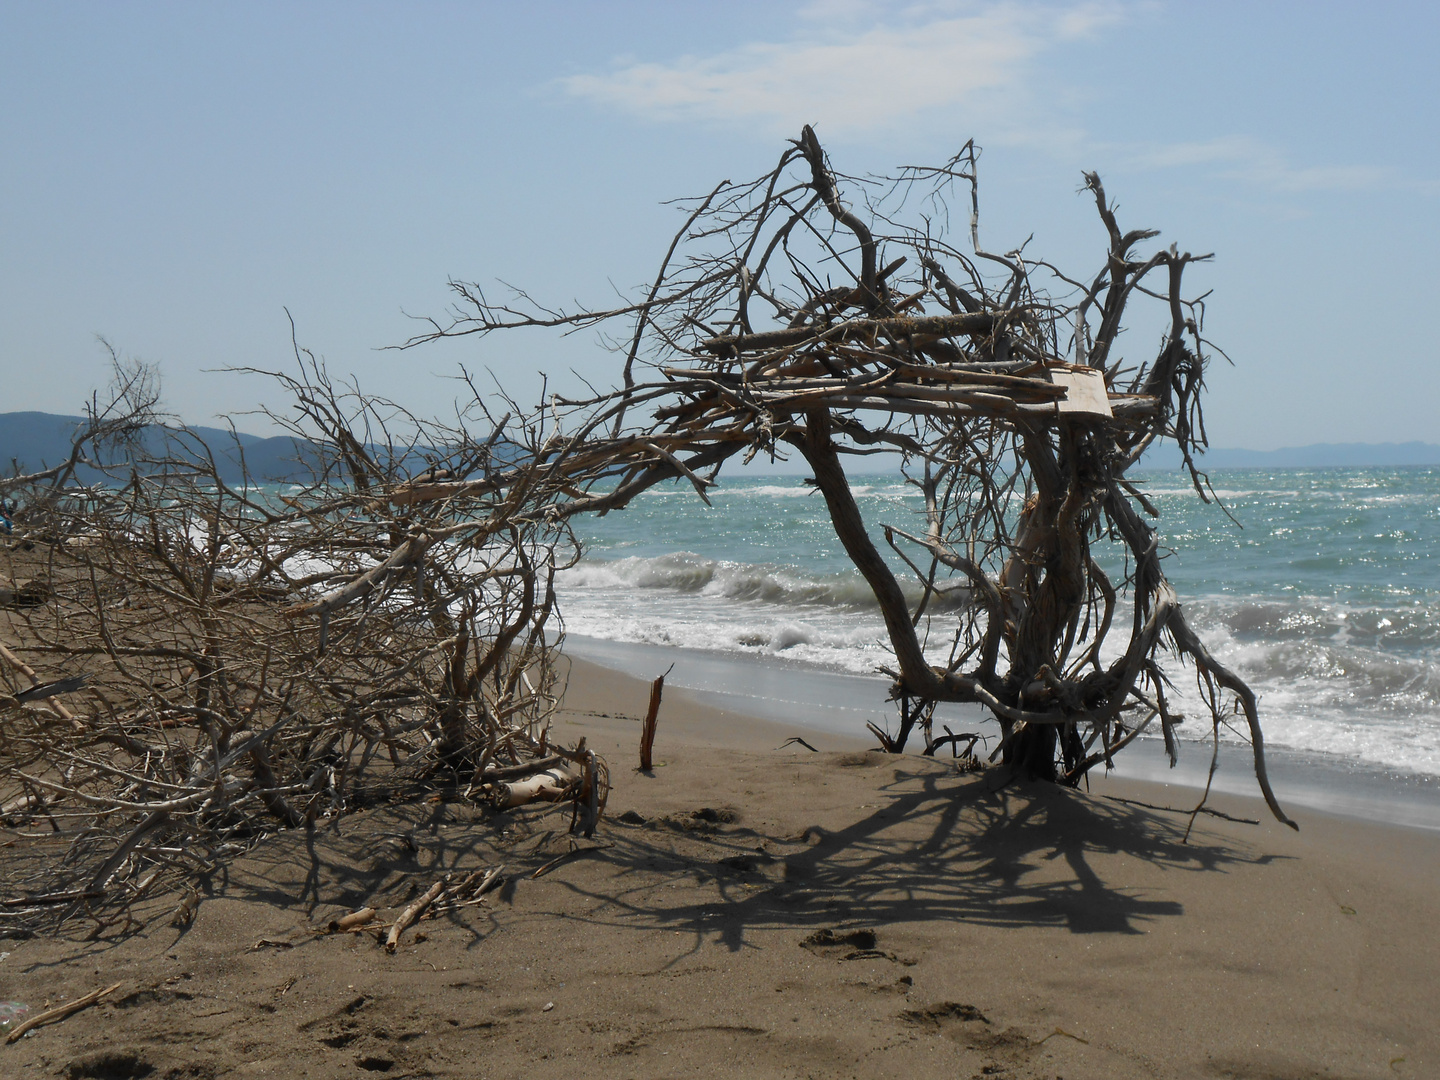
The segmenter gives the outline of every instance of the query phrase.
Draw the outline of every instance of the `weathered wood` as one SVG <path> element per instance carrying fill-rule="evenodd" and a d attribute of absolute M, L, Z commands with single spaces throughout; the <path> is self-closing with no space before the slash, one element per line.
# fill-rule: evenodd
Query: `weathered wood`
<path fill-rule="evenodd" d="M 171 925 L 177 927 L 186 927 L 190 925 L 194 918 L 200 902 L 200 894 L 198 890 L 192 888 L 187 890 L 171 916 Z"/>
<path fill-rule="evenodd" d="M 102 898 L 106 893 L 99 890 L 71 890 L 67 891 L 28 897 L 9 898 L 0 900 L 0 907 L 8 908 L 49 905 Z"/>
<path fill-rule="evenodd" d="M 400 939 L 406 929 L 413 925 L 437 898 L 445 891 L 447 883 L 444 879 L 437 881 L 418 898 L 404 909 L 389 930 L 384 946 L 387 953 L 393 954 L 397 950 Z"/>
<path fill-rule="evenodd" d="M 538 801 L 557 802 L 568 797 L 573 787 L 581 778 L 571 763 L 567 762 L 540 771 L 516 781 L 488 783 L 481 787 L 481 796 L 498 809 L 510 809 Z"/>
<path fill-rule="evenodd" d="M 1054 383 L 1066 390 L 1066 396 L 1057 402 L 1058 412 L 1062 415 L 1076 415 L 1092 417 L 1109 418 L 1113 417 L 1103 373 L 1092 369 L 1074 367 L 1050 369 L 1049 373 Z"/>
<path fill-rule="evenodd" d="M 1009 317 L 1010 312 L 982 313 L 926 317 L 907 317 L 847 320 L 833 326 L 821 328 L 804 327 L 763 332 L 749 335 L 724 335 L 703 341 L 700 346 L 708 352 L 720 355 L 733 354 L 738 351 L 755 351 L 798 345 L 810 342 L 840 342 L 850 338 L 883 336 L 911 340 L 931 340 L 958 335 L 978 335 L 991 333 Z"/>
<path fill-rule="evenodd" d="M 0 644 L 0 659 L 2 659 L 29 680 L 31 684 L 30 691 L 33 692 L 45 686 L 35 671 L 3 644 Z M 47 705 L 64 719 L 74 721 L 75 717 L 58 698 L 49 697 L 44 699 Z M 17 703 L 23 703 L 31 699 L 18 694 L 14 696 Z"/>
<path fill-rule="evenodd" d="M 664 682 L 666 676 L 662 674 L 652 681 L 647 712 L 642 725 L 640 745 L 640 770 L 646 772 L 653 770 L 653 747 L 662 695 Z"/>
<path fill-rule="evenodd" d="M 479 778 L 484 782 L 501 782 L 526 777 L 550 768 L 567 760 L 562 755 L 552 754 L 511 766 L 497 767 L 487 767 Z"/>
<path fill-rule="evenodd" d="M 350 913 L 328 924 L 328 932 L 333 933 L 346 932 L 367 925 L 377 917 L 377 908 L 367 906 Z"/>
<path fill-rule="evenodd" d="M 747 460 L 788 445 L 805 455 L 837 537 L 875 597 L 896 659 L 892 697 L 903 702 L 902 734 L 892 738 L 876 727 L 881 744 L 898 751 L 910 726 L 939 700 L 977 702 L 996 715 L 1003 733 L 996 751 L 1005 764 L 1039 778 L 1072 783 L 1136 739 L 1135 728 L 1112 736 L 1121 711 L 1153 698 L 1166 737 L 1173 727 L 1158 656 L 1167 641 L 1252 716 L 1246 689 L 1189 634 L 1175 631 L 1179 606 L 1155 558 L 1154 534 L 1123 523 L 1119 503 L 1154 510 L 1123 475 L 1158 438 L 1175 439 L 1203 496 L 1206 487 L 1192 460 L 1203 445 L 1204 304 L 1183 294 L 1183 270 L 1198 258 L 1173 246 L 1137 256 L 1136 245 L 1158 234 L 1148 229 L 1122 231 L 1096 174 L 1083 174 L 1109 239 L 1098 273 L 1071 275 L 1021 249 L 1001 255 L 980 248 L 975 146 L 936 169 L 907 168 L 900 183 L 868 189 L 864 212 L 845 197 L 812 129 L 806 128 L 772 173 L 746 184 L 722 185 L 675 241 L 632 333 L 624 390 L 597 396 L 570 417 L 571 429 L 609 432 L 575 457 L 591 472 L 566 510 L 609 511 L 659 481 L 683 475 L 704 495 L 714 475 L 699 468 L 701 454 L 719 470 L 718 440 L 744 441 Z M 889 558 L 880 556 L 841 462 L 847 455 L 899 452 L 905 476 L 925 501 L 924 526 L 886 527 L 887 542 L 914 576 L 904 588 Z M 1153 361 L 1108 361 L 1132 304 L 1153 301 L 1169 311 L 1169 332 Z M 590 326 L 636 310 L 559 315 L 536 304 L 528 313 L 487 305 L 476 291 L 465 333 L 523 325 Z M 948 190 L 956 183 L 969 185 L 970 255 L 939 229 Z M 1109 541 L 1137 574 L 1118 589 L 1109 584 L 1091 547 Z M 633 382 L 630 370 L 648 342 L 661 383 Z M 1129 622 L 1122 660 L 1101 666 L 1102 645 Z M 1259 729 L 1252 722 L 1258 780 L 1269 801 Z M 641 731 L 641 767 L 653 766 L 650 722 Z M 618 417 L 637 415 L 643 403 L 650 420 L 623 430 Z M 759 325 L 760 298 L 773 308 L 774 324 Z M 1225 722 L 1227 703 L 1210 702 L 1215 724 Z M 936 662 L 939 642 L 953 642 L 948 662 Z M 1133 607 L 1133 618 L 1115 618 L 1120 603 Z M 959 626 L 939 625 L 957 610 Z"/>
<path fill-rule="evenodd" d="M 478 898 L 502 883 L 505 867 L 502 865 L 490 868 L 483 867 L 474 871 L 455 886 L 449 890 L 450 896 L 458 900 Z"/>
<path fill-rule="evenodd" d="M 62 1020 L 96 1003 L 119 988 L 123 983 L 117 982 L 107 987 L 92 992 L 74 1000 L 41 1013 L 24 1021 L 7 1034 L 6 1043 L 11 1044 L 17 1041 L 35 1028 Z"/>

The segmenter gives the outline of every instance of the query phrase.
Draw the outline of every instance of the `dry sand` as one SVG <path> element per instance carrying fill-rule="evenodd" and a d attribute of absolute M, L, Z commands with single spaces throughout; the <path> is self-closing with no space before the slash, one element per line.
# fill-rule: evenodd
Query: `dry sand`
<path fill-rule="evenodd" d="M 0 1049 L 0 1076 L 141 1077 L 1034 1077 L 1440 1077 L 1439 835 L 1297 812 L 1303 831 L 1201 818 L 1185 844 L 1185 818 L 1116 802 L 1105 795 L 1187 806 L 1191 790 L 1099 780 L 1090 794 L 1014 783 L 997 791 L 997 772 L 959 773 L 949 761 L 884 757 L 830 736 L 819 753 L 778 745 L 791 732 L 666 695 L 652 776 L 633 771 L 645 684 L 578 662 L 558 739 L 588 738 L 609 760 L 615 789 L 599 836 L 537 879 L 529 875 L 571 848 L 562 811 L 497 814 L 459 802 L 432 801 L 367 811 L 315 832 L 277 835 L 207 884 L 192 925 L 177 930 L 166 917 L 176 898 L 153 902 L 148 925 L 129 935 L 0 941 L 0 997 L 44 1007 L 120 980 L 124 985 L 105 1002 Z M 511 882 L 483 903 L 419 923 L 392 957 L 368 934 L 322 936 L 309 929 L 373 900 L 392 912 L 446 869 L 505 863 Z M 1219 796 L 1212 805 L 1235 816 L 1261 817 L 1259 801 Z"/>

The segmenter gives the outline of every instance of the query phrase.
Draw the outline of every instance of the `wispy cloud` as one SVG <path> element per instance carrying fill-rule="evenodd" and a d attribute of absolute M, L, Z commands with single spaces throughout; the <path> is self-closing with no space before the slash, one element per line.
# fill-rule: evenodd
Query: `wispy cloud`
<path fill-rule="evenodd" d="M 1243 181 L 1277 192 L 1293 194 L 1326 191 L 1355 191 L 1393 185 L 1398 179 L 1392 170 L 1382 167 L 1358 164 L 1295 165 L 1283 151 L 1250 136 L 1230 136 L 1211 140 L 1152 145 L 1132 150 L 1121 155 L 1128 166 L 1141 169 L 1201 169 L 1220 178 Z"/>
<path fill-rule="evenodd" d="M 1100 138 L 1085 128 L 1077 102 L 1103 98 L 1110 74 L 1099 39 L 1146 7 L 1131 0 L 1000 0 L 817 0 L 798 10 L 788 37 L 757 40 L 724 51 L 658 60 L 626 60 L 606 72 L 574 75 L 559 82 L 570 95 L 653 121 L 743 126 L 770 135 L 793 135 L 801 123 L 817 123 L 824 139 L 854 140 L 909 129 L 943 115 L 951 128 L 996 145 L 1021 146 L 1069 162 L 1143 170 L 1190 170 L 1207 177 L 1287 196 L 1411 186 L 1391 169 L 1360 163 L 1301 164 L 1276 145 L 1250 135 L 1228 135 L 1207 140 L 1144 144 Z"/>
<path fill-rule="evenodd" d="M 796 34 L 788 41 L 756 41 L 713 55 L 689 55 L 668 61 L 626 63 L 607 73 L 577 75 L 561 81 L 568 93 L 655 120 L 758 124 L 787 132 L 802 122 L 817 122 L 829 136 L 861 135 L 931 110 L 956 109 L 1020 92 L 1038 57 L 1051 48 L 1088 37 L 1120 17 L 1120 8 L 1107 2 L 1049 5 L 930 3 L 898 9 L 857 0 L 827 0 L 804 9 Z"/>

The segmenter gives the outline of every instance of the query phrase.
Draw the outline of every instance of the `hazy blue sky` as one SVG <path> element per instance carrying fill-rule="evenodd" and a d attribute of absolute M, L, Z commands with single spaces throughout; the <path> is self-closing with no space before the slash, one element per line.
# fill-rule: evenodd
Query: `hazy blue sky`
<path fill-rule="evenodd" d="M 518 283 L 542 298 L 600 304 L 650 278 L 678 217 L 660 201 L 763 172 L 804 122 L 814 122 L 839 168 L 853 172 L 945 158 L 972 135 L 984 147 L 982 233 L 1000 251 L 1036 234 L 1030 248 L 1088 276 L 1100 266 L 1102 233 L 1090 204 L 1076 194 L 1082 168 L 1099 169 L 1128 226 L 1152 225 L 1186 249 L 1218 254 L 1195 279 L 1215 289 L 1207 326 L 1237 363 L 1212 369 L 1211 434 L 1215 445 L 1266 448 L 1322 441 L 1440 441 L 1435 334 L 1440 195 L 1440 19 L 1433 5 L 1285 3 L 672 3 L 386 4 L 0 3 L 0 410 L 74 411 L 105 370 L 99 334 L 127 353 L 161 363 L 170 406 L 194 422 L 254 406 L 263 387 L 203 369 L 288 363 L 288 305 L 304 343 L 368 387 L 424 411 L 444 411 L 461 361 L 526 391 L 537 367 L 607 381 L 610 361 L 588 333 L 560 342 L 530 335 L 382 353 L 415 331 L 406 314 L 442 314 L 448 277 Z M 1156 341 L 1160 325 L 1134 327 L 1137 356 Z"/>

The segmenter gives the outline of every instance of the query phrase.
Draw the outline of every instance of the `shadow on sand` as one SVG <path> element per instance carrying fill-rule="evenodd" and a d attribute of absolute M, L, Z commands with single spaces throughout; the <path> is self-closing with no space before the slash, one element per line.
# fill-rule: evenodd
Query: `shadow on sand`
<path fill-rule="evenodd" d="M 867 811 L 838 829 L 813 825 L 796 834 L 772 835 L 711 809 L 654 818 L 606 821 L 599 844 L 583 848 L 546 878 L 561 889 L 536 906 L 534 893 L 520 905 L 532 914 L 635 931 L 660 930 L 693 933 L 695 948 L 706 942 L 742 950 L 752 929 L 863 927 L 932 920 L 995 926 L 1055 926 L 1077 934 L 1138 934 L 1147 923 L 1184 914 L 1179 901 L 1154 897 L 1155 873 L 1220 873 L 1237 864 L 1263 864 L 1278 857 L 1213 829 L 1197 828 L 1185 843 L 1185 820 L 1042 783 L 999 784 L 995 771 L 969 776 L 895 762 L 887 781 L 862 786 Z M 341 827 L 280 832 L 249 853 L 235 867 L 221 867 L 198 883 L 202 902 L 216 898 L 301 912 L 311 920 L 319 906 L 399 905 L 438 875 L 505 862 L 512 882 L 493 899 L 502 904 L 529 890 L 529 875 L 573 847 L 565 829 L 568 813 L 498 813 L 462 804 L 431 801 L 398 805 L 343 819 Z M 484 907 L 446 915 L 480 943 L 496 922 Z M 82 952 L 116 944 L 141 927 L 139 922 L 125 932 L 96 935 Z M 154 932 L 164 914 L 158 906 L 140 917 Z"/>
<path fill-rule="evenodd" d="M 1143 923 L 1184 914 L 1180 902 L 1148 898 L 1145 889 L 1105 880 L 1096 863 L 1123 873 L 1126 861 L 1135 860 L 1167 872 L 1215 873 L 1237 863 L 1261 864 L 1271 860 L 1211 831 L 1195 830 L 1184 843 L 1185 822 L 1046 784 L 1012 784 L 997 791 L 994 776 L 963 777 L 899 771 L 880 791 L 884 803 L 851 824 L 831 832 L 814 825 L 798 837 L 774 837 L 738 825 L 709 832 L 700 843 L 688 829 L 679 844 L 670 820 L 610 830 L 616 846 L 592 856 L 611 864 L 617 873 L 597 889 L 582 881 L 569 885 L 591 902 L 589 921 L 611 921 L 634 928 L 689 930 L 738 950 L 752 927 L 882 926 L 890 923 L 938 920 L 1000 926 L 1064 926 L 1074 933 L 1136 934 Z M 712 878 L 720 901 L 664 903 L 665 890 L 654 887 L 655 874 Z"/>

